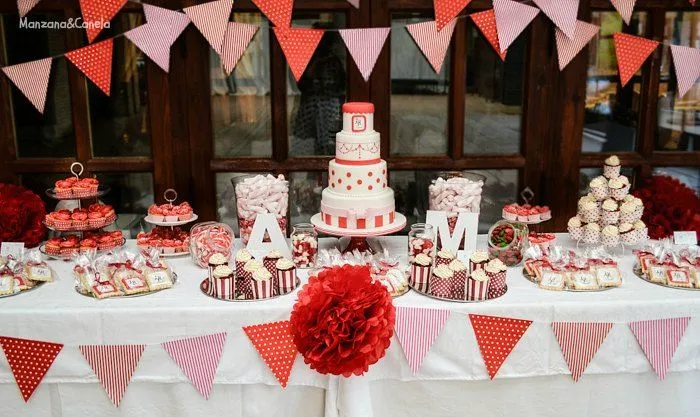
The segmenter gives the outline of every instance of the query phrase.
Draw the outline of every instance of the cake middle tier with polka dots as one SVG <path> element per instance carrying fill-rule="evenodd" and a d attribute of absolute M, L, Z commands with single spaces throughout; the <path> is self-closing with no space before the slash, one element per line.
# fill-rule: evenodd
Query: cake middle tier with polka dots
<path fill-rule="evenodd" d="M 371 229 L 386 226 L 393 223 L 396 215 L 395 210 L 394 191 L 388 186 L 387 173 L 387 163 L 380 158 L 380 135 L 373 129 L 374 109 L 373 103 L 356 103 L 343 104 L 343 130 L 336 135 L 336 156 L 329 164 L 329 186 L 322 192 L 321 211 L 322 220 L 326 225 L 345 229 Z"/>

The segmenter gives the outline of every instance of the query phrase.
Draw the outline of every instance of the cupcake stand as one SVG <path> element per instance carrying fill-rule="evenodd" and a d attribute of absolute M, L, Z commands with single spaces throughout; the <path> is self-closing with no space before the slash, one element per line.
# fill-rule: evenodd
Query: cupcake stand
<path fill-rule="evenodd" d="M 349 237 L 350 241 L 346 247 L 340 251 L 343 253 L 357 251 L 374 253 L 367 240 L 368 237 L 374 237 L 387 235 L 401 231 L 405 226 L 407 221 L 405 216 L 399 213 L 395 214 L 394 221 L 390 224 L 381 227 L 361 230 L 341 228 L 327 225 L 322 219 L 321 213 L 318 213 L 311 217 L 311 222 L 318 231 L 332 236 L 343 237 Z"/>
<path fill-rule="evenodd" d="M 169 227 L 172 231 L 176 227 L 191 223 L 197 220 L 198 216 L 193 213 L 189 219 L 185 220 L 170 221 L 162 220 L 157 220 L 150 214 L 145 217 L 144 221 L 157 227 Z M 173 189 L 167 189 L 163 196 L 171 207 L 178 197 L 177 192 Z M 159 248 L 161 257 L 177 257 L 189 255 L 189 251 L 185 251 L 170 253 L 164 253 L 163 248 Z"/>
<path fill-rule="evenodd" d="M 94 200 L 109 193 L 109 187 L 103 185 L 99 185 L 97 193 L 80 197 L 73 196 L 67 197 L 59 197 L 52 188 L 46 189 L 46 195 L 53 199 L 61 201 L 68 200 L 73 200 L 77 201 L 79 210 L 83 206 L 82 202 L 88 200 Z M 98 227 L 87 227 L 78 229 L 72 228 L 68 230 L 59 230 L 44 223 L 47 228 L 57 234 L 62 235 L 65 233 L 77 233 L 82 236 L 83 232 L 101 230 L 115 223 L 117 218 L 116 214 L 111 221 Z M 73 254 L 67 255 L 48 254 L 44 243 L 40 247 L 40 252 L 50 258 L 68 261 L 72 258 Z M 84 171 L 84 167 L 80 162 L 75 162 L 70 166 L 70 171 L 78 180 Z M 110 251 L 122 246 L 126 243 L 126 239 L 122 239 L 121 243 L 112 248 L 101 250 L 97 250 L 97 253 L 102 253 Z"/>

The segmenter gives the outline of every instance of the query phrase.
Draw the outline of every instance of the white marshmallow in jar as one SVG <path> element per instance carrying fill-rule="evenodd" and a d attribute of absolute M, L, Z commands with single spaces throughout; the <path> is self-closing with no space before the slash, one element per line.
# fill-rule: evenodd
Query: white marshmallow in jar
<path fill-rule="evenodd" d="M 481 198 L 486 178 L 481 175 L 469 172 L 440 172 L 437 179 L 433 180 L 429 188 L 429 210 L 444 211 L 449 213 L 453 213 L 455 218 L 461 212 L 476 213 L 480 212 Z"/>
<path fill-rule="evenodd" d="M 289 188 L 288 182 L 282 174 L 276 177 L 271 174 L 260 174 L 256 175 L 243 175 L 235 177 L 231 180 L 234 188 L 239 230 L 239 234 L 244 244 L 248 242 L 257 215 L 261 213 L 270 213 L 275 215 L 282 232 L 286 235 Z"/>

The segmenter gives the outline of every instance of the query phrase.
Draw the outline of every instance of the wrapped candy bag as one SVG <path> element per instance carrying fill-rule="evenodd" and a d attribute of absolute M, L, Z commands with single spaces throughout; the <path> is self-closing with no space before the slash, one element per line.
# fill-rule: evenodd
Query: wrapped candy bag
<path fill-rule="evenodd" d="M 150 291 L 156 291 L 172 287 L 174 282 L 173 273 L 169 265 L 161 259 L 158 251 L 151 251 L 144 261 L 144 275 L 146 283 Z"/>
<path fill-rule="evenodd" d="M 144 274 L 145 260 L 142 255 L 129 252 L 122 253 L 123 263 L 117 267 L 112 276 L 112 280 L 123 293 L 127 295 L 132 295 L 145 292 L 148 292 L 149 288 L 145 281 Z"/>
<path fill-rule="evenodd" d="M 11 257 L 3 259 L 2 265 L 0 265 L 0 296 L 9 295 L 15 293 L 14 276 L 14 272 L 11 265 L 13 261 Z"/>
<path fill-rule="evenodd" d="M 25 252 L 24 257 L 24 270 L 28 279 L 34 281 L 53 282 L 54 278 L 53 269 L 42 259 L 42 255 L 38 248 L 34 248 Z"/>
<path fill-rule="evenodd" d="M 99 283 L 97 271 L 94 265 L 94 258 L 86 253 L 84 253 L 77 256 L 75 260 L 75 264 L 73 268 L 73 272 L 75 280 L 75 286 L 78 291 L 84 294 L 92 294 L 92 290 L 93 286 Z"/>

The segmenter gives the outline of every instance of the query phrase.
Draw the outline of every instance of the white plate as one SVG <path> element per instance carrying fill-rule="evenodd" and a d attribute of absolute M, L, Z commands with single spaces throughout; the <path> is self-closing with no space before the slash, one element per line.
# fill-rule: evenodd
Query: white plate
<path fill-rule="evenodd" d="M 400 231 L 406 226 L 406 220 L 405 216 L 399 213 L 395 214 L 394 222 L 388 225 L 377 228 L 358 230 L 360 229 L 346 229 L 327 225 L 322 220 L 321 214 L 319 213 L 311 217 L 311 222 L 318 231 L 331 235 L 347 237 L 369 237 L 386 235 Z"/>
<path fill-rule="evenodd" d="M 144 219 L 146 222 L 159 226 L 179 226 L 187 224 L 195 221 L 199 218 L 198 217 L 195 213 L 190 219 L 182 221 L 169 222 L 163 221 L 154 221 L 151 215 L 146 216 Z"/>

